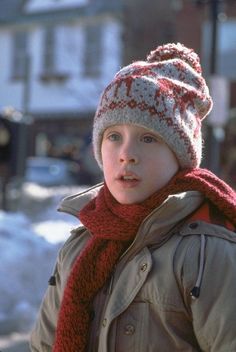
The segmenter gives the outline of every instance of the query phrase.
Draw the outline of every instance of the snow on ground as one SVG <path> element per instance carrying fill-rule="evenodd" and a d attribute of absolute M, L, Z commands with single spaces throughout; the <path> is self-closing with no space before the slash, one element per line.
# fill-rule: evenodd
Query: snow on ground
<path fill-rule="evenodd" d="M 71 229 L 79 224 L 78 219 L 66 214 L 59 213 L 56 211 L 58 203 L 64 196 L 79 192 L 83 188 L 75 187 L 71 188 L 60 187 L 47 189 L 33 184 L 25 184 L 17 211 L 11 212 L 6 212 L 0 211 L 0 247 L 1 255 L 0 278 L 0 335 L 4 335 L 18 332 L 23 333 L 29 331 L 35 320 L 39 306 L 48 283 L 48 279 L 53 268 L 57 252 L 62 243 L 69 235 Z"/>

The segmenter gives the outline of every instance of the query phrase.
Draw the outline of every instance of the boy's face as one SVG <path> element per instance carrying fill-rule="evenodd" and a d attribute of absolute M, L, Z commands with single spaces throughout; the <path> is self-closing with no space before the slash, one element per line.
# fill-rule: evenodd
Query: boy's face
<path fill-rule="evenodd" d="M 157 134 L 137 125 L 128 125 L 124 124 L 110 127 L 105 130 L 103 137 L 101 149 L 104 175 L 105 181 L 111 193 L 118 202 L 122 204 L 128 204 L 139 203 L 143 201 L 165 185 L 172 178 L 179 168 L 178 162 L 174 154 L 164 141 Z"/>

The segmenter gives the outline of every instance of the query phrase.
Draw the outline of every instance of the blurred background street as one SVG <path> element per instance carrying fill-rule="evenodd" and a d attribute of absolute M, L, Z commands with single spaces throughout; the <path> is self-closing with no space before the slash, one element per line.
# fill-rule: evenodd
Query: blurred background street
<path fill-rule="evenodd" d="M 236 189 L 236 0 L 67 0 L 0 0 L 0 213 L 0 244 L 1 254 L 0 279 L 0 352 L 28 352 L 27 340 L 54 264 L 57 251 L 74 226 L 79 224 L 76 218 L 56 212 L 57 206 L 63 197 L 80 191 L 89 186 L 102 181 L 102 175 L 94 160 L 91 144 L 91 131 L 94 114 L 102 90 L 121 67 L 135 60 L 145 59 L 147 54 L 158 45 L 170 42 L 180 42 L 196 51 L 200 57 L 205 77 L 208 82 L 214 102 L 214 110 L 203 123 L 204 146 L 202 167 L 207 167 Z"/>

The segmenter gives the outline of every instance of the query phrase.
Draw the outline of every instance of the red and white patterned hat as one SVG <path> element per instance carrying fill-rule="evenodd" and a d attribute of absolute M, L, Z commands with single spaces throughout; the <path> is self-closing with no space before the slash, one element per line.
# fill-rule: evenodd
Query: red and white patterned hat
<path fill-rule="evenodd" d="M 202 76 L 202 71 L 198 54 L 179 43 L 163 45 L 151 52 L 146 61 L 135 62 L 123 68 L 117 73 L 112 81 L 105 89 L 102 95 L 94 118 L 93 135 L 93 142 L 95 157 L 98 163 L 102 168 L 101 147 L 102 137 L 105 130 L 112 125 L 127 124 L 135 124 L 149 129 L 159 134 L 175 154 L 179 162 L 181 168 L 194 168 L 200 165 L 202 154 L 202 143 L 201 122 L 212 109 L 212 101 L 205 80 Z"/>

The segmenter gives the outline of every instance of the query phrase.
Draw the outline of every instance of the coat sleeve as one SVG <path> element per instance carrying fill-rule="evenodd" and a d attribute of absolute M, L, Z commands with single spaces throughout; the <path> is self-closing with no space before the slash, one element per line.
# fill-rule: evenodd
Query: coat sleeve
<path fill-rule="evenodd" d="M 52 351 L 52 349 L 56 327 L 58 311 L 60 306 L 61 296 L 61 282 L 59 270 L 60 262 L 60 254 L 59 254 L 55 268 L 52 278 L 55 280 L 55 284 L 49 285 L 47 289 L 41 305 L 35 325 L 31 333 L 30 340 L 30 348 L 32 352 L 47 352 Z"/>
<path fill-rule="evenodd" d="M 199 237 L 191 240 L 186 253 L 184 262 L 183 271 L 186 300 L 191 314 L 194 332 L 200 347 L 202 351 L 221 352 L 231 352 L 236 351 L 236 247 L 235 234 L 222 228 L 222 238 L 220 231 L 220 226 L 217 227 L 217 236 L 212 235 L 205 235 L 206 241 L 204 251 L 204 267 L 201 280 L 199 297 L 195 299 L 191 298 L 190 292 L 194 285 L 193 277 L 195 282 L 199 273 L 200 252 Z M 228 239 L 227 236 L 227 232 L 229 232 Z"/>
<path fill-rule="evenodd" d="M 88 232 L 85 231 L 84 227 L 73 230 L 73 233 L 65 243 L 59 252 L 53 274 L 51 278 L 51 284 L 49 284 L 40 307 L 36 322 L 30 336 L 30 348 L 32 352 L 51 352 L 54 341 L 58 315 L 65 285 L 72 266 L 76 258 L 80 253 L 84 247 L 88 239 Z"/>

